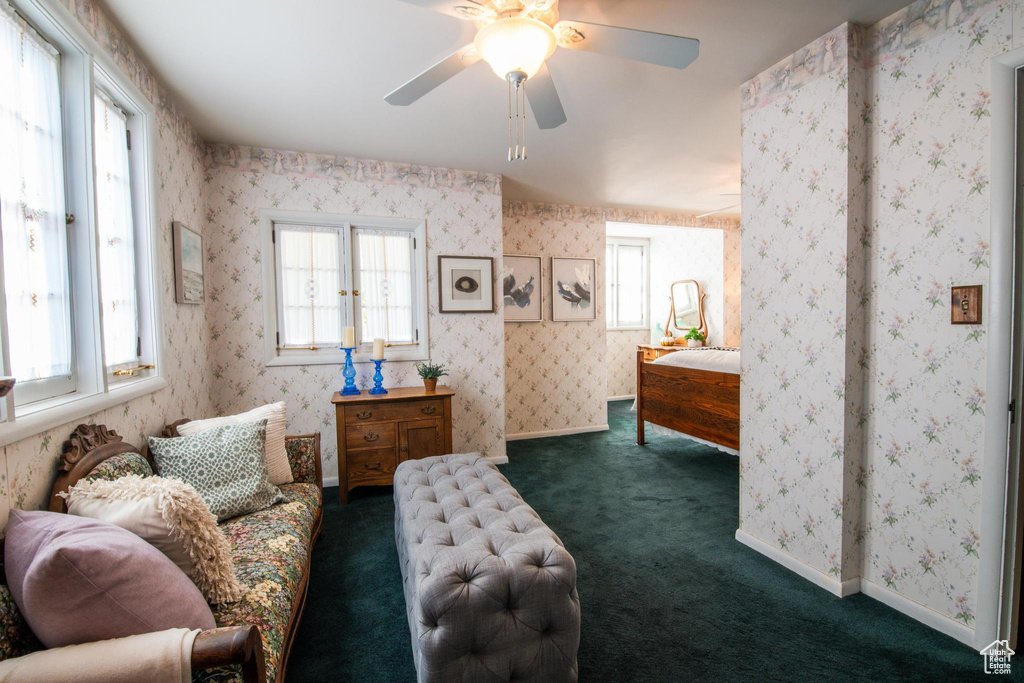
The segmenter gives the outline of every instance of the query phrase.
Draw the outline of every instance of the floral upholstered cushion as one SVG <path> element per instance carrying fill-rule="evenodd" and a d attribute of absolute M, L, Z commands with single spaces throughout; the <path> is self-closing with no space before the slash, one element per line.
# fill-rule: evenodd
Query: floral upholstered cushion
<path fill-rule="evenodd" d="M 5 584 L 0 586 L 0 642 L 0 660 L 22 656 L 43 648 L 42 644 L 35 637 L 14 601 L 12 594 L 8 586 Z"/>
<path fill-rule="evenodd" d="M 283 499 L 279 488 L 270 483 L 265 451 L 266 419 L 255 422 L 220 426 L 192 435 L 173 438 L 149 437 L 148 442 L 156 468 L 161 476 L 180 479 L 195 488 L 219 521 L 265 509 Z"/>
<path fill-rule="evenodd" d="M 95 467 L 89 474 L 82 478 L 82 480 L 94 479 L 99 480 L 115 480 L 130 474 L 134 474 L 145 477 L 153 475 L 153 471 L 148 461 L 140 454 L 133 452 L 119 454 L 106 459 Z"/>
<path fill-rule="evenodd" d="M 288 437 L 286 444 L 286 449 L 294 481 L 312 484 L 317 484 L 316 460 L 317 452 L 315 435 Z"/>
<path fill-rule="evenodd" d="M 262 636 L 268 681 L 275 680 L 280 665 L 285 636 L 303 575 L 307 568 L 314 521 L 321 504 L 321 490 L 313 484 L 293 483 L 280 486 L 286 502 L 224 523 L 221 527 L 231 542 L 236 575 L 243 587 L 243 598 L 235 603 L 214 606 L 214 616 L 218 626 L 252 624 L 258 627 Z M 240 672 L 229 666 L 195 675 L 193 680 L 224 682 L 241 680 Z"/>

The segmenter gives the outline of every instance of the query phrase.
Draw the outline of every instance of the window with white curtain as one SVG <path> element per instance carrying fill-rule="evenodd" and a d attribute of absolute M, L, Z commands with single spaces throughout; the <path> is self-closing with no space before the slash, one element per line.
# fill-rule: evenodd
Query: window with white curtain
<path fill-rule="evenodd" d="M 162 331 L 158 296 L 153 207 L 155 108 L 61 3 L 50 0 L 0 0 L 0 248 L 0 373 L 16 377 L 15 391 L 0 401 L 0 447 L 168 386 L 159 366 Z"/>
<path fill-rule="evenodd" d="M 607 323 L 608 329 L 648 329 L 649 322 L 649 240 L 608 237 L 606 243 L 606 266 L 607 274 L 606 301 Z"/>
<path fill-rule="evenodd" d="M 268 210 L 261 213 L 267 237 L 263 248 L 273 257 L 264 260 L 265 291 L 273 294 L 265 298 L 267 350 L 267 362 L 271 365 L 298 365 L 342 362 L 344 356 L 340 349 L 343 328 L 350 325 L 356 329 L 356 360 L 366 360 L 375 339 L 384 339 L 387 358 L 394 360 L 418 360 L 427 358 L 426 325 L 426 281 L 424 227 L 420 221 Z"/>
<path fill-rule="evenodd" d="M 17 378 L 16 398 L 21 404 L 72 392 L 76 387 L 72 363 L 72 341 L 67 228 L 65 222 L 64 165 L 60 78 L 60 53 L 5 3 L 0 5 L 0 146 L 4 159 L 0 166 L 0 226 L 3 238 L 3 265 L 9 358 L 8 372 Z"/>
<path fill-rule="evenodd" d="M 99 253 L 101 269 L 100 287 L 106 368 L 111 373 L 129 371 L 139 366 L 139 312 L 138 308 L 135 255 L 136 248 L 131 186 L 130 142 L 128 128 L 128 115 L 102 90 L 96 89 L 94 101 L 94 143 L 97 229 L 99 234 Z"/>
<path fill-rule="evenodd" d="M 355 317 L 357 338 L 362 343 L 372 343 L 375 338 L 381 338 L 392 344 L 408 344 L 416 342 L 416 312 L 414 308 L 413 270 L 414 238 L 409 232 L 392 232 L 359 227 L 354 233 L 356 287 L 359 291 L 359 314 Z"/>

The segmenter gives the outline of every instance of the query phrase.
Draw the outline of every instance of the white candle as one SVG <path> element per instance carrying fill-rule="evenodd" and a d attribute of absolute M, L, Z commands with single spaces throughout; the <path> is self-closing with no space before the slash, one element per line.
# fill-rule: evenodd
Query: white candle
<path fill-rule="evenodd" d="M 351 348 L 355 347 L 355 336 L 354 327 L 348 326 L 343 328 L 343 341 L 342 346 L 346 348 Z"/>
<path fill-rule="evenodd" d="M 373 343 L 373 347 L 372 360 L 384 360 L 384 340 L 381 338 L 375 338 Z"/>

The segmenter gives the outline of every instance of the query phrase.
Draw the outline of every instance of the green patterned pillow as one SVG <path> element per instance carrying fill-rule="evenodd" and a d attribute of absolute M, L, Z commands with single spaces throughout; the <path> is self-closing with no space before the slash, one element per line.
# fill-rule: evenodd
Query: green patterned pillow
<path fill-rule="evenodd" d="M 159 476 L 178 478 L 189 484 L 196 490 L 219 521 L 264 509 L 285 499 L 280 490 L 269 482 L 265 448 L 266 420 L 217 427 L 194 435 L 171 438 L 149 437 L 148 444 Z"/>

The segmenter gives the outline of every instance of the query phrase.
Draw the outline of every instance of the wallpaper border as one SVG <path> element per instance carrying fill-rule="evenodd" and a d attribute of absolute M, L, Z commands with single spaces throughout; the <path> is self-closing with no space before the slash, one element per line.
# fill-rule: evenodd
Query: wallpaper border
<path fill-rule="evenodd" d="M 510 218 L 535 218 L 547 220 L 558 220 L 584 223 L 591 222 L 613 222 L 668 226 L 707 228 L 726 230 L 738 230 L 740 226 L 740 219 L 731 217 L 713 218 L 698 218 L 695 214 L 637 209 L 627 209 L 608 207 L 599 207 L 514 200 L 509 200 L 502 203 L 504 215 Z"/>
<path fill-rule="evenodd" d="M 206 169 L 225 169 L 238 171 L 298 176 L 309 179 L 327 179 L 356 182 L 370 182 L 407 187 L 414 187 L 501 196 L 502 176 L 498 174 L 396 162 L 390 162 L 331 154 L 304 152 L 222 143 L 207 143 L 205 149 Z"/>

